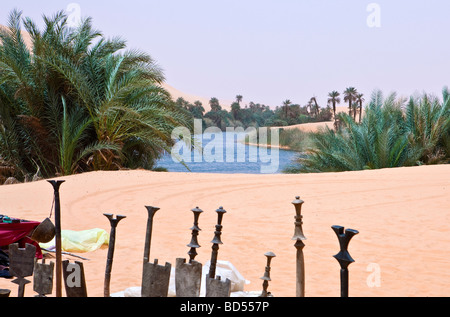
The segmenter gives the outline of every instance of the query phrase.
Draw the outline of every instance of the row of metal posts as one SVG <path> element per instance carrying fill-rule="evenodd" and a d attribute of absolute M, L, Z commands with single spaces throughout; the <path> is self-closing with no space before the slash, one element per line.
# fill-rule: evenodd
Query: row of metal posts
<path fill-rule="evenodd" d="M 158 259 L 150 263 L 150 250 L 154 215 L 161 208 L 150 206 L 145 206 L 148 212 L 148 216 L 144 250 L 141 292 L 141 297 L 167 297 L 171 268 L 171 264 L 167 262 L 164 266 L 158 265 Z M 189 261 L 183 258 L 176 258 L 176 291 L 178 297 L 200 297 L 200 289 L 202 269 L 202 265 L 194 259 L 197 254 L 196 249 L 200 247 L 197 237 L 200 230 L 198 223 L 200 214 L 204 211 L 197 207 L 191 210 L 194 215 L 194 224 L 191 228 L 192 236 L 189 246 Z M 215 227 L 209 271 L 206 277 L 206 297 L 229 297 L 231 290 L 231 280 L 222 281 L 220 276 L 216 276 L 216 269 L 219 247 L 222 243 L 221 239 L 223 215 L 227 212 L 221 207 L 216 210 L 218 217 L 218 221 Z M 305 297 L 305 265 L 303 252 L 305 236 L 302 229 L 303 224 L 301 210 L 304 202 L 298 195 L 292 203 L 295 208 L 295 230 L 292 239 L 296 241 L 294 245 L 296 249 L 296 297 Z M 348 246 L 351 239 L 359 231 L 351 229 L 345 229 L 341 226 L 331 226 L 337 236 L 341 250 L 334 257 L 340 264 L 341 297 L 348 297 L 349 290 L 349 279 L 348 266 L 354 262 L 348 251 Z M 67 268 L 68 261 L 61 262 L 61 225 L 59 189 L 64 180 L 54 181 L 50 181 L 54 189 L 55 213 L 56 278 L 56 297 L 62 297 L 62 267 Z M 105 274 L 104 289 L 104 297 L 110 297 L 110 284 L 115 245 L 116 228 L 120 220 L 127 217 L 118 214 L 115 219 L 112 214 L 104 214 L 110 222 L 111 228 Z M 276 256 L 272 251 L 264 254 L 267 259 L 263 280 L 263 290 L 260 297 L 272 296 L 268 289 L 270 279 L 271 260 Z M 22 297 L 24 292 L 24 285 L 29 282 L 23 277 L 32 275 L 16 269 L 17 280 L 12 281 L 19 285 L 19 296 Z M 71 294 L 75 296 L 87 296 L 82 263 L 77 262 L 82 274 L 83 284 L 80 289 Z M 43 274 L 50 269 L 53 273 L 53 261 L 50 266 L 43 263 L 36 266 Z M 38 291 L 41 296 L 51 293 L 51 288 L 38 281 L 44 290 Z M 34 250 L 26 250 L 31 256 Z M 16 250 L 12 247 L 13 254 L 18 254 Z M 20 256 L 24 256 L 24 250 Z"/>

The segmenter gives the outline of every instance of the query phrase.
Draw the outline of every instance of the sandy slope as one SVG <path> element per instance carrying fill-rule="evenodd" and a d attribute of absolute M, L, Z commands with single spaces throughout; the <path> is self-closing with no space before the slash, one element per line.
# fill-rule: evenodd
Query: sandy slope
<path fill-rule="evenodd" d="M 141 171 L 95 172 L 62 178 L 67 181 L 61 186 L 62 229 L 80 230 L 102 228 L 110 232 L 109 223 L 103 213 L 123 214 L 127 216 L 118 226 L 111 285 L 111 293 L 122 291 L 129 287 L 140 286 L 141 270 L 147 215 L 145 204 L 161 207 L 155 216 L 150 258 L 158 258 L 160 263 L 169 262 L 174 265 L 176 257 L 187 257 L 193 216 L 190 209 L 197 206 L 204 210 L 199 222 L 201 228 L 197 260 L 204 263 L 210 258 L 212 240 L 217 217 L 215 210 L 221 205 L 227 210 L 223 223 L 222 245 L 219 250 L 219 260 L 229 260 L 250 283 L 244 290 L 251 291 L 260 290 L 265 263 L 264 252 L 273 251 L 277 256 L 272 262 L 270 290 L 276 296 L 295 296 L 295 247 L 291 238 L 294 231 L 294 208 L 291 203 L 298 194 L 305 202 L 303 206 L 305 242 L 306 280 L 306 296 L 339 296 L 339 265 L 332 256 L 339 251 L 338 241 L 330 226 L 338 225 L 359 230 L 360 234 L 354 237 L 350 244 L 350 253 L 356 261 L 350 267 L 350 296 L 448 296 L 450 287 L 450 235 L 450 165 L 441 165 L 356 172 L 292 175 L 239 175 L 164 173 Z M 44 180 L 32 183 L 0 186 L 0 212 L 11 216 L 33 220 L 42 220 L 49 215 L 53 195 L 52 186 Z M 106 247 L 83 255 L 91 260 L 84 262 L 89 296 L 103 296 L 103 283 L 107 251 Z M 16 285 L 0 277 L 0 288 L 11 288 L 14 297 L 17 293 Z M 381 284 L 378 288 L 369 283 L 375 275 L 371 268 L 379 268 Z M 35 296 L 30 283 L 26 288 L 26 296 Z"/>
<path fill-rule="evenodd" d="M 298 129 L 305 132 L 316 132 L 323 128 L 327 127 L 331 129 L 334 129 L 334 121 L 328 121 L 326 122 L 316 122 L 299 124 L 281 127 L 277 127 L 275 128 L 292 129 Z M 336 113 L 340 113 L 342 112 L 347 113 L 348 111 L 348 107 L 346 106 L 337 106 L 336 109 Z M 359 117 L 357 115 L 357 121 Z"/>

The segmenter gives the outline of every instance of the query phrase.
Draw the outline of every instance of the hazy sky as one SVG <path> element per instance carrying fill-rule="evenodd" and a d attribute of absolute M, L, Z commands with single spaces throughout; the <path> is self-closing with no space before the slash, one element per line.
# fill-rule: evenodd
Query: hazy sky
<path fill-rule="evenodd" d="M 320 106 L 325 106 L 328 92 L 336 90 L 342 93 L 346 87 L 353 86 L 368 97 L 376 87 L 386 93 L 394 91 L 405 96 L 424 91 L 440 95 L 442 88 L 450 84 L 450 41 L 448 36 L 450 28 L 450 1 L 381 0 L 377 1 L 351 0 L 229 0 L 99 1 L 95 0 L 63 1 L 59 0 L 43 1 L 1 0 L 0 24 L 6 24 L 8 15 L 16 7 L 41 25 L 43 14 L 52 15 L 59 10 L 69 10 L 68 4 L 75 3 L 80 8 L 82 17 L 91 16 L 95 27 L 103 32 L 106 37 L 120 36 L 127 40 L 128 46 L 148 52 L 164 69 L 167 83 L 186 93 L 230 101 L 238 94 L 244 95 L 244 103 L 251 101 L 277 107 L 286 99 L 304 105 L 312 96 L 316 96 Z"/>

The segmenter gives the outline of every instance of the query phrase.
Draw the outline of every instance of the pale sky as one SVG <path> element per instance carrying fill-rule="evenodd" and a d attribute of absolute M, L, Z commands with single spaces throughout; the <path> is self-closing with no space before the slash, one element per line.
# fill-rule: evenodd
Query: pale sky
<path fill-rule="evenodd" d="M 406 96 L 416 93 L 427 92 L 441 96 L 442 87 L 450 85 L 450 41 L 448 36 L 450 28 L 450 0 L 378 0 L 229 0 L 99 1 L 95 0 L 61 1 L 1 0 L 0 24 L 6 24 L 8 15 L 13 8 L 17 8 L 42 26 L 42 14 L 50 16 L 59 10 L 69 10 L 69 4 L 74 3 L 80 8 L 82 17 L 91 16 L 95 27 L 108 37 L 119 36 L 127 40 L 128 47 L 142 50 L 150 54 L 164 70 L 167 83 L 183 92 L 208 98 L 215 97 L 221 100 L 233 100 L 237 94 L 244 95 L 244 104 L 251 101 L 275 107 L 287 99 L 303 105 L 313 96 L 317 97 L 320 106 L 325 106 L 328 92 L 336 90 L 342 93 L 346 87 L 352 86 L 365 95 L 367 100 L 374 89 L 380 89 L 386 94 L 393 91 Z"/>

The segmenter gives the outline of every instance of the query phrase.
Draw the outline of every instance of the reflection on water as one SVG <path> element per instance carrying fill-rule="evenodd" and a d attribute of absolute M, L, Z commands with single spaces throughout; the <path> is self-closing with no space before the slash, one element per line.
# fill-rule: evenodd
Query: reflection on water
<path fill-rule="evenodd" d="M 191 153 L 184 148 L 177 147 L 174 152 L 177 154 L 179 159 L 182 158 L 189 169 L 188 171 L 185 166 L 177 160 L 172 158 L 171 153 L 167 153 L 163 158 L 158 161 L 157 166 L 166 168 L 170 172 L 186 172 L 207 173 L 222 173 L 231 174 L 235 173 L 256 174 L 260 174 L 281 173 L 285 167 L 291 163 L 292 159 L 296 157 L 296 152 L 277 149 L 270 149 L 263 147 L 251 146 L 241 143 L 246 134 L 231 132 L 225 132 L 220 134 L 216 134 L 206 133 L 202 135 L 196 136 L 197 141 L 202 144 L 203 150 L 203 155 L 194 149 Z"/>

